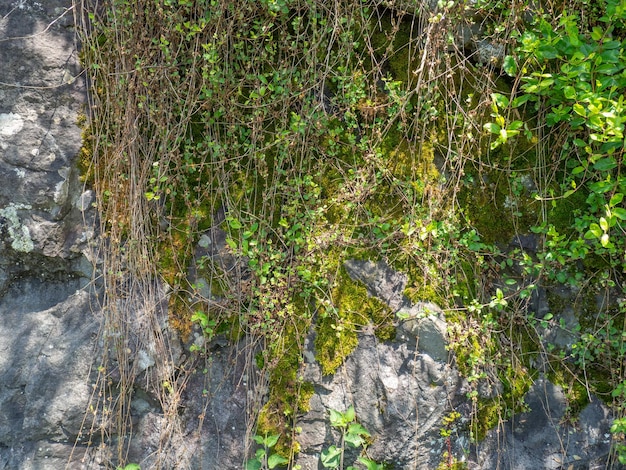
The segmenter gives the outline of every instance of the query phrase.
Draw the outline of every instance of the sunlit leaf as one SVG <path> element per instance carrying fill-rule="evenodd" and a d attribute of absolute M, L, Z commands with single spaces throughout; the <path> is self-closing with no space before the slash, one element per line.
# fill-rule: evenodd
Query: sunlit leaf
<path fill-rule="evenodd" d="M 498 124 L 491 122 L 490 123 L 486 123 L 483 127 L 489 132 L 495 134 L 499 134 L 501 130 L 501 128 Z"/>

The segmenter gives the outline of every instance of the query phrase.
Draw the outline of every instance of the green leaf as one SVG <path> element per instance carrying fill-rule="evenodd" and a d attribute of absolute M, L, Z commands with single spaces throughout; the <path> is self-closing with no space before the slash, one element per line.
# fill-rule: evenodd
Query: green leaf
<path fill-rule="evenodd" d="M 611 198 L 609 202 L 609 204 L 612 208 L 613 207 L 619 204 L 623 200 L 624 194 L 622 193 L 615 193 Z"/>
<path fill-rule="evenodd" d="M 585 233 L 584 238 L 587 239 L 598 238 L 598 239 L 602 236 L 603 232 L 598 224 L 594 223 L 592 223 L 589 228 L 589 230 Z"/>
<path fill-rule="evenodd" d="M 575 99 L 576 97 L 576 90 L 571 86 L 567 86 L 563 88 L 564 96 L 568 99 Z"/>
<path fill-rule="evenodd" d="M 576 102 L 573 106 L 573 111 L 577 114 L 583 117 L 586 117 L 586 110 L 581 104 L 577 103 Z"/>
<path fill-rule="evenodd" d="M 608 181 L 604 180 L 602 181 L 597 181 L 589 186 L 592 192 L 598 193 L 600 194 L 608 192 L 614 189 L 615 185 L 615 181 Z"/>
<path fill-rule="evenodd" d="M 517 73 L 517 65 L 514 58 L 512 56 L 508 55 L 504 57 L 503 64 L 503 69 L 509 76 L 514 77 Z"/>
<path fill-rule="evenodd" d="M 247 460 L 245 470 L 259 470 L 263 467 L 260 461 L 256 459 Z"/>
<path fill-rule="evenodd" d="M 484 129 L 491 133 L 495 134 L 499 134 L 501 130 L 501 128 L 498 124 L 490 122 L 483 125 Z"/>
<path fill-rule="evenodd" d="M 595 41 L 599 41 L 602 37 L 604 35 L 605 31 L 604 29 L 597 26 L 596 25 L 593 29 L 591 36 L 591 38 Z"/>
<path fill-rule="evenodd" d="M 243 226 L 239 220 L 232 218 L 228 218 L 228 223 L 230 227 L 231 228 L 237 230 L 242 228 Z"/>
<path fill-rule="evenodd" d="M 542 80 L 541 80 L 538 85 L 539 87 L 544 88 L 552 87 L 555 81 L 551 78 L 546 79 Z"/>
<path fill-rule="evenodd" d="M 613 215 L 622 220 L 626 220 L 626 209 L 620 208 L 613 208 L 612 211 Z"/>
<path fill-rule="evenodd" d="M 351 405 L 346 411 L 344 414 L 345 422 L 346 425 L 351 422 L 355 420 L 356 416 L 355 415 L 355 410 L 354 406 Z"/>
<path fill-rule="evenodd" d="M 268 459 L 268 465 L 269 469 L 273 469 L 279 465 L 287 465 L 289 462 L 289 460 L 278 454 L 272 454 Z"/>
<path fill-rule="evenodd" d="M 265 437 L 264 441 L 264 445 L 269 448 L 270 448 L 274 447 L 277 443 L 279 439 L 280 435 L 276 434 L 277 435 L 269 435 Z"/>
<path fill-rule="evenodd" d="M 612 247 L 612 244 L 610 242 L 608 233 L 605 233 L 601 236 L 600 241 L 602 246 L 606 248 L 608 248 Z"/>
<path fill-rule="evenodd" d="M 594 169 L 600 171 L 608 171 L 616 167 L 617 167 L 617 163 L 614 157 L 606 157 L 597 161 L 593 166 Z"/>
<path fill-rule="evenodd" d="M 365 465 L 367 470 L 384 470 L 384 465 L 380 464 L 373 460 L 368 458 L 363 457 L 359 457 L 359 462 Z"/>
<path fill-rule="evenodd" d="M 600 223 L 600 227 L 602 228 L 603 232 L 607 232 L 609 228 L 609 224 L 607 220 L 603 217 L 601 217 L 599 221 Z"/>
<path fill-rule="evenodd" d="M 356 434 L 369 437 L 370 435 L 366 428 L 364 428 L 361 424 L 357 423 L 351 423 L 348 429 L 348 433 L 352 434 Z"/>
<path fill-rule="evenodd" d="M 505 108 L 509 106 L 509 99 L 505 96 L 499 93 L 491 93 L 491 98 L 493 102 L 497 106 L 501 108 Z"/>
<path fill-rule="evenodd" d="M 333 469 L 335 468 L 339 468 L 340 463 L 340 459 L 342 451 L 335 446 L 331 446 L 327 449 L 322 451 L 321 454 L 320 460 L 324 468 L 329 468 Z"/>
<path fill-rule="evenodd" d="M 517 97 L 512 100 L 511 107 L 516 108 L 524 104 L 528 101 L 535 98 L 532 94 L 524 94 L 522 95 Z"/>
<path fill-rule="evenodd" d="M 341 428 L 341 427 L 345 427 L 345 424 L 343 418 L 343 414 L 336 410 L 332 409 L 329 411 L 330 417 L 330 423 L 332 427 Z"/>
<path fill-rule="evenodd" d="M 346 433 L 344 437 L 345 442 L 355 448 L 362 447 L 365 443 L 365 441 L 362 436 L 361 436 L 357 434 Z"/>

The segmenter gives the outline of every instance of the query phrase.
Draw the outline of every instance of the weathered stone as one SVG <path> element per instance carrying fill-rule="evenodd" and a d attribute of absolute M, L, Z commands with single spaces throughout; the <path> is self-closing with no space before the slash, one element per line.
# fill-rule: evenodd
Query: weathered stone
<path fill-rule="evenodd" d="M 447 326 L 441 308 L 435 304 L 428 302 L 420 302 L 409 308 L 404 307 L 398 311 L 398 317 L 404 320 L 400 323 L 399 330 L 401 333 L 401 338 L 414 338 L 417 342 L 417 347 L 420 352 L 428 355 L 437 361 L 447 362 L 449 357 L 447 337 Z"/>
<path fill-rule="evenodd" d="M 383 260 L 376 263 L 368 260 L 347 260 L 344 265 L 348 274 L 353 280 L 362 282 L 365 286 L 369 294 L 379 298 L 383 301 L 395 312 L 399 310 L 406 302 L 403 294 L 407 281 L 407 276 L 403 273 L 392 270 Z"/>
<path fill-rule="evenodd" d="M 98 357 L 96 337 L 100 327 L 90 286 L 94 266 L 86 258 L 94 228 L 84 225 L 93 221 L 93 213 L 78 203 L 82 192 L 74 162 L 82 141 L 76 120 L 86 96 L 82 78 L 68 80 L 67 76 L 78 77 L 80 69 L 76 55 L 73 31 L 67 28 L 72 22 L 71 1 L 51 0 L 46 2 L 25 1 L 5 2 L 0 4 L 0 144 L 0 308 L 0 467 L 22 469 L 94 468 L 96 450 L 84 448 L 78 435 L 87 431 L 84 420 L 93 392 L 91 385 L 94 359 Z"/>
<path fill-rule="evenodd" d="M 66 445 L 66 460 L 83 425 L 84 415 L 91 398 L 90 373 L 93 364 L 94 342 L 99 326 L 92 313 L 89 293 L 82 288 L 83 281 L 79 279 L 52 282 L 30 278 L 21 280 L 10 287 L 0 302 L 0 395 L 0 455 L 12 448 L 10 460 L 20 458 L 15 449 L 28 442 L 47 441 Z M 10 468 L 25 468 L 19 464 Z"/>
<path fill-rule="evenodd" d="M 611 444 L 611 435 L 609 431 L 611 419 L 607 409 L 594 397 L 591 402 L 580 414 L 576 425 L 568 424 L 564 418 L 567 402 L 562 390 L 544 378 L 540 378 L 534 384 L 524 399 L 531 411 L 516 415 L 488 433 L 486 439 L 477 446 L 469 460 L 479 469 L 505 468 L 514 470 L 575 468 L 580 469 L 607 469 Z"/>
<path fill-rule="evenodd" d="M 434 361 L 430 356 L 416 352 L 415 347 L 405 342 L 381 343 L 370 332 L 359 336 L 359 345 L 333 377 L 322 377 L 320 367 L 313 362 L 306 363 L 304 379 L 313 382 L 316 392 L 310 402 L 310 410 L 295 423 L 303 429 L 298 438 L 303 450 L 296 460 L 305 469 L 318 469 L 320 452 L 333 444 L 339 445 L 339 434 L 329 426 L 329 410 L 345 411 L 351 404 L 355 407 L 358 420 L 372 435 L 373 441 L 367 452 L 375 460 L 393 463 L 395 468 L 436 468 L 443 458 L 443 452 L 447 450 L 447 443 L 440 433 L 444 416 L 456 407 L 463 408 L 466 390 L 464 382 L 456 371 L 448 365 Z M 456 456 L 461 454 L 458 441 L 453 447 Z M 357 456 L 350 454 L 352 460 Z"/>

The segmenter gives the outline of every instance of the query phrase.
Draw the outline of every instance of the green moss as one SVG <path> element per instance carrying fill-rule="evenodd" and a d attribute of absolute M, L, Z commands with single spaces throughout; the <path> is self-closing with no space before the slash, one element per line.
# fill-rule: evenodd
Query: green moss
<path fill-rule="evenodd" d="M 420 301 L 430 301 L 440 305 L 443 299 L 437 290 L 436 279 L 429 281 L 426 278 L 417 266 L 410 267 L 408 282 L 403 294 L 414 304 Z"/>
<path fill-rule="evenodd" d="M 299 374 L 302 363 L 302 355 L 301 346 L 308 322 L 304 321 L 297 325 L 289 325 L 281 333 L 280 338 L 270 344 L 265 352 L 266 358 L 261 360 L 257 359 L 257 365 L 268 366 L 270 375 L 269 384 L 269 397 L 267 402 L 260 411 L 257 422 L 257 434 L 261 435 L 270 434 L 282 435 L 275 448 L 276 452 L 286 457 L 292 456 L 300 450 L 293 425 L 298 414 L 309 412 L 309 401 L 314 393 L 313 385 L 302 380 Z"/>
<path fill-rule="evenodd" d="M 378 58 L 384 57 L 388 59 L 384 65 L 394 80 L 401 81 L 409 86 L 415 83 L 416 77 L 413 71 L 417 69 L 417 56 L 418 48 L 414 45 L 420 36 L 419 29 L 419 22 L 414 20 L 414 16 L 408 15 L 401 17 L 391 10 L 387 10 L 383 15 L 373 15 L 372 20 L 374 24 L 371 39 L 371 43 Z"/>
<path fill-rule="evenodd" d="M 479 442 L 485 438 L 488 431 L 497 427 L 499 423 L 503 421 L 503 407 L 500 398 L 495 398 L 485 401 L 479 402 L 476 415 L 472 421 L 471 427 L 473 439 L 477 442 Z"/>
<path fill-rule="evenodd" d="M 553 224 L 558 231 L 568 233 L 573 225 L 577 214 L 580 211 L 586 206 L 587 192 L 584 186 L 566 198 L 558 198 L 551 203 L 548 210 L 548 215 L 547 219 Z M 558 188 L 553 188 L 556 194 L 563 192 Z"/>
<path fill-rule="evenodd" d="M 358 344 L 357 331 L 371 322 L 379 339 L 384 340 L 392 339 L 396 333 L 392 325 L 393 315 L 390 309 L 380 300 L 370 296 L 361 284 L 352 280 L 343 267 L 341 267 L 333 288 L 331 297 L 333 304 L 322 308 L 322 312 L 316 326 L 316 338 L 315 342 L 316 356 L 324 375 L 333 374 Z"/>
<path fill-rule="evenodd" d="M 546 377 L 555 385 L 561 387 L 567 401 L 567 405 L 565 418 L 570 421 L 574 421 L 582 410 L 589 404 L 589 394 L 586 387 L 572 371 L 571 368 L 565 367 L 561 360 L 551 361 L 551 367 Z"/>
<path fill-rule="evenodd" d="M 512 182 L 505 171 L 492 170 L 482 174 L 471 170 L 466 173 L 466 185 L 459 195 L 459 200 L 468 223 L 477 230 L 481 237 L 482 241 L 488 244 L 501 243 L 511 240 L 516 233 L 526 233 L 537 223 L 539 203 L 533 199 L 528 191 L 524 190 L 519 194 L 515 194 L 512 190 Z"/>
<path fill-rule="evenodd" d="M 477 413 L 471 424 L 473 438 L 477 441 L 484 439 L 488 431 L 495 428 L 501 421 L 510 419 L 513 414 L 525 411 L 528 411 L 523 399 L 533 383 L 537 373 L 530 371 L 520 363 L 515 365 L 509 365 L 499 377 L 503 385 L 503 392 L 500 396 L 489 399 L 479 399 L 477 402 Z"/>

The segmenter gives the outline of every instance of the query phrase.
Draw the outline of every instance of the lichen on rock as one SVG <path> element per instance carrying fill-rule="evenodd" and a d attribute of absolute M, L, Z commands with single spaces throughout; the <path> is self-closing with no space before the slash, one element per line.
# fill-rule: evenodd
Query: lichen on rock
<path fill-rule="evenodd" d="M 17 210 L 27 210 L 31 209 L 31 205 L 10 203 L 7 207 L 0 209 L 0 217 L 4 217 L 8 223 L 8 234 L 11 239 L 11 246 L 15 251 L 24 252 L 31 252 L 34 248 L 34 244 L 30 234 L 29 228 L 21 223 Z"/>

